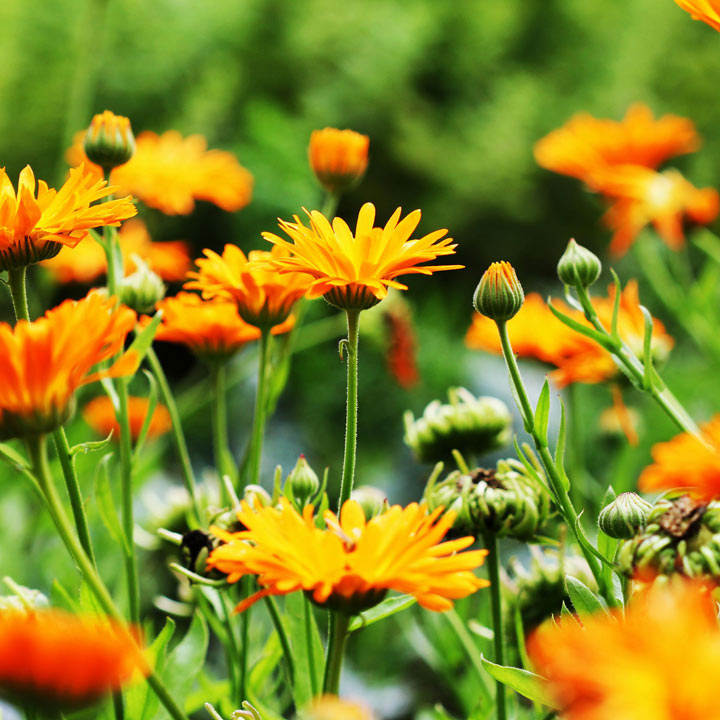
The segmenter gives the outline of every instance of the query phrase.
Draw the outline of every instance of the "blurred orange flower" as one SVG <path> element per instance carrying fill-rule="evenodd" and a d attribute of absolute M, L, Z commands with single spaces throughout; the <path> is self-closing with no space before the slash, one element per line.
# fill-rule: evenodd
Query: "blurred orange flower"
<path fill-rule="evenodd" d="M 96 433 L 106 438 L 112 430 L 114 439 L 118 439 L 120 435 L 120 427 L 116 417 L 115 409 L 109 397 L 105 395 L 101 395 L 88 402 L 83 409 L 83 417 Z M 149 410 L 149 402 L 148 398 L 129 396 L 128 401 L 128 408 L 130 432 L 133 441 L 137 440 L 144 424 Z M 148 438 L 157 437 L 169 431 L 172 426 L 171 418 L 167 409 L 163 404 L 156 404 L 148 428 Z"/>
<path fill-rule="evenodd" d="M 420 379 L 416 361 L 416 341 L 410 314 L 407 308 L 397 306 L 389 309 L 383 315 L 389 338 L 386 358 L 389 370 L 401 387 L 408 389 L 417 385 Z"/>
<path fill-rule="evenodd" d="M 129 681 L 135 672 L 147 674 L 148 668 L 141 651 L 129 631 L 99 617 L 73 615 L 56 609 L 27 612 L 13 610 L 0 612 L 0 696 L 22 705 L 53 712 L 83 708 L 96 702 L 106 695 L 119 689 Z"/>
<path fill-rule="evenodd" d="M 170 130 L 160 135 L 149 131 L 141 132 L 136 139 L 136 151 L 130 161 L 114 169 L 111 174 L 111 181 L 125 191 L 136 196 L 147 205 L 170 215 L 191 213 L 196 199 L 211 202 L 228 211 L 238 210 L 250 203 L 253 181 L 252 175 L 238 163 L 234 155 L 228 152 L 219 150 L 207 150 L 207 142 L 202 135 L 181 136 L 177 131 Z M 82 147 L 85 131 L 77 134 L 67 156 L 71 166 L 87 161 Z M 99 166 L 94 166 L 96 174 L 102 172 Z"/>
<path fill-rule="evenodd" d="M 676 3 L 684 10 L 690 13 L 693 19 L 705 22 L 716 30 L 720 31 L 720 0 L 675 0 Z"/>
<path fill-rule="evenodd" d="M 640 489 L 645 492 L 680 490 L 702 501 L 710 501 L 720 499 L 720 413 L 702 427 L 702 432 L 707 444 L 703 444 L 695 437 L 687 433 L 680 434 L 669 441 L 654 445 L 651 452 L 654 463 L 643 470 L 638 483 Z"/>
<path fill-rule="evenodd" d="M 94 365 L 110 359 L 122 351 L 125 338 L 135 325 L 135 313 L 126 307 L 118 306 L 115 299 L 92 292 L 80 301 L 67 300 L 34 322 L 19 321 L 14 328 L 6 323 L 0 324 L 0 436 L 7 438 L 46 433 L 61 425 L 72 412 L 73 394 L 77 388 L 102 378 L 131 374 L 136 369 L 138 361 L 136 353 L 128 351 L 108 369 L 90 372 Z"/>
<path fill-rule="evenodd" d="M 624 615 L 600 613 L 591 616 L 583 615 L 580 622 L 574 618 L 566 618 L 545 624 L 529 638 L 528 651 L 536 671 L 548 679 L 548 690 L 559 708 L 559 713 L 568 720 L 606 720 L 613 718 L 628 720 L 719 720 L 720 710 L 717 700 L 717 688 L 720 683 L 720 635 L 715 606 L 709 594 L 695 584 L 680 582 L 650 587 L 632 600 Z"/>
<path fill-rule="evenodd" d="M 67 179 L 58 192 L 41 180 L 37 184 L 32 169 L 27 165 L 20 173 L 17 195 L 4 168 L 0 168 L 0 269 L 4 270 L 28 265 L 56 255 L 63 245 L 73 248 L 88 235 L 90 229 L 102 226 L 118 226 L 122 220 L 132 217 L 137 211 L 130 197 L 96 204 L 91 204 L 114 193 L 115 188 L 87 173 L 84 166 L 71 170 Z"/>
<path fill-rule="evenodd" d="M 341 192 L 355 184 L 365 172 L 368 164 L 369 137 L 351 130 L 343 130 L 327 127 L 312 132 L 309 147 L 309 156 L 310 166 L 321 184 L 330 192 Z"/>

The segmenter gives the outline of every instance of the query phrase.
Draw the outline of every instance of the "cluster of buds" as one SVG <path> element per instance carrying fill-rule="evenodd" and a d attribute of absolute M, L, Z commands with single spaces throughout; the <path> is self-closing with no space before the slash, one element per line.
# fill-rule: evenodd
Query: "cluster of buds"
<path fill-rule="evenodd" d="M 417 420 L 410 410 L 405 413 L 405 441 L 420 462 L 435 462 L 447 460 L 454 449 L 467 456 L 479 456 L 505 446 L 509 443 L 512 435 L 512 417 L 508 408 L 501 400 L 491 397 L 475 397 L 464 388 L 452 388 L 448 391 L 449 403 L 444 404 L 437 400 L 430 403 Z"/>
<path fill-rule="evenodd" d="M 424 497 L 431 511 L 441 506 L 454 511 L 456 515 L 453 530 L 460 534 L 491 535 L 497 537 L 506 536 L 527 541 L 533 540 L 548 518 L 550 511 L 550 498 L 545 488 L 527 472 L 522 463 L 513 459 L 499 460 L 495 469 L 478 468 L 469 473 L 455 471 L 439 482 L 431 480 L 425 490 Z"/>
<path fill-rule="evenodd" d="M 720 502 L 716 501 L 705 504 L 684 495 L 675 499 L 660 499 L 648 513 L 645 527 L 632 537 L 623 541 L 618 551 L 617 560 L 621 570 L 629 577 L 639 578 L 678 574 L 694 578 L 698 577 L 720 579 Z"/>

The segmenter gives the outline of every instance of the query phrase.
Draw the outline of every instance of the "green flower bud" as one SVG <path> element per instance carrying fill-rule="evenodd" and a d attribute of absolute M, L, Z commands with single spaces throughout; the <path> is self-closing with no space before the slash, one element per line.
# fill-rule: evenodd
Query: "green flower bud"
<path fill-rule="evenodd" d="M 405 441 L 420 462 L 435 462 L 449 459 L 453 450 L 458 450 L 462 454 L 480 456 L 509 444 L 512 434 L 512 417 L 508 408 L 501 400 L 491 397 L 475 397 L 464 388 L 451 388 L 448 392 L 449 404 L 443 404 L 436 400 L 428 405 L 420 418 L 416 419 L 410 411 L 405 412 Z"/>
<path fill-rule="evenodd" d="M 506 261 L 492 263 L 482 277 L 475 291 L 473 299 L 473 305 L 478 312 L 498 322 L 504 322 L 515 316 L 520 309 L 524 301 L 524 294 L 523 289 L 511 264 Z"/>
<path fill-rule="evenodd" d="M 90 161 L 101 166 L 106 173 L 116 167 L 129 161 L 135 152 L 135 139 L 128 118 L 114 115 L 111 111 L 107 111 L 94 116 L 84 138 L 84 152 Z"/>
<path fill-rule="evenodd" d="M 118 285 L 118 295 L 121 302 L 141 314 L 151 312 L 154 308 L 156 303 L 164 297 L 166 288 L 159 276 L 151 270 L 147 264 L 137 256 L 133 254 L 133 260 L 136 266 L 136 271 L 122 279 Z"/>
<path fill-rule="evenodd" d="M 0 596 L 0 613 L 7 610 L 18 611 L 25 611 L 49 607 L 50 603 L 46 595 L 38 590 L 19 585 L 7 578 L 4 580 L 9 586 L 14 594 L 4 596 Z"/>
<path fill-rule="evenodd" d="M 602 265 L 598 257 L 588 249 L 576 243 L 575 239 L 571 239 L 557 266 L 557 273 L 561 281 L 566 285 L 573 287 L 588 287 L 595 283 L 601 273 Z"/>
<path fill-rule="evenodd" d="M 313 497 L 318 491 L 320 487 L 320 482 L 318 477 L 306 460 L 305 456 L 301 453 L 295 466 L 286 479 L 285 490 L 289 492 L 289 496 L 296 501 L 299 507 L 303 507 L 310 502 Z"/>
<path fill-rule="evenodd" d="M 351 493 L 351 498 L 359 503 L 362 508 L 367 521 L 384 511 L 388 505 L 386 494 L 378 488 L 370 485 L 365 485 L 355 488 Z"/>
<path fill-rule="evenodd" d="M 649 514 L 653 506 L 634 492 L 624 492 L 613 501 L 600 511 L 598 523 L 601 530 L 610 537 L 626 539 L 632 537 L 644 527 Z"/>

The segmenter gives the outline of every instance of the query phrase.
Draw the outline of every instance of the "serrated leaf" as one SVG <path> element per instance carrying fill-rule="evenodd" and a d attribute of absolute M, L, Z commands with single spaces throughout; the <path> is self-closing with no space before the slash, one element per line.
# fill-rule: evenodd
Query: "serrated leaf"
<path fill-rule="evenodd" d="M 79 453 L 86 454 L 103 450 L 110 446 L 113 435 L 113 431 L 111 430 L 107 437 L 102 440 L 96 441 L 88 441 L 74 445 L 70 450 L 70 456 L 73 457 Z"/>
<path fill-rule="evenodd" d="M 550 697 L 545 688 L 545 681 L 541 676 L 526 670 L 513 667 L 498 665 L 482 657 L 483 666 L 492 677 L 518 693 L 534 702 L 556 708 L 557 706 Z"/>
<path fill-rule="evenodd" d="M 550 392 L 548 380 L 545 379 L 537 404 L 534 415 L 534 432 L 542 445 L 547 445 L 548 427 L 550 404 Z"/>
<path fill-rule="evenodd" d="M 391 616 L 414 605 L 417 601 L 414 597 L 407 595 L 401 595 L 388 598 L 379 604 L 368 610 L 361 613 L 352 619 L 349 626 L 349 631 L 352 632 Z"/>
<path fill-rule="evenodd" d="M 565 583 L 568 595 L 577 614 L 581 616 L 602 612 L 607 612 L 607 606 L 603 599 L 591 590 L 578 579 L 572 576 L 566 576 Z"/>

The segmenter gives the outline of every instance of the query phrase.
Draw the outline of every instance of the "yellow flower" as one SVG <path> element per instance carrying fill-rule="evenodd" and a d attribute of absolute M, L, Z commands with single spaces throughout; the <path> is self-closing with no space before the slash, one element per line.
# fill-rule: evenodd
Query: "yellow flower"
<path fill-rule="evenodd" d="M 343 130 L 327 127 L 312 132 L 309 147 L 309 156 L 310 166 L 321 184 L 331 193 L 342 192 L 358 182 L 367 169 L 368 159 L 369 137 L 351 130 Z"/>
<path fill-rule="evenodd" d="M 296 215 L 293 223 L 280 220 L 280 228 L 291 238 L 292 243 L 269 232 L 262 233 L 265 239 L 286 250 L 288 255 L 274 258 L 274 264 L 280 271 L 305 273 L 313 278 L 308 297 L 323 296 L 332 304 L 340 308 L 357 310 L 369 308 L 383 299 L 390 287 L 403 290 L 408 287 L 397 281 L 396 277 L 407 274 L 420 274 L 429 275 L 436 271 L 462 269 L 462 265 L 422 265 L 441 256 L 454 254 L 456 246 L 443 228 L 418 239 L 410 239 L 421 219 L 421 210 L 415 210 L 400 221 L 401 209 L 396 210 L 383 228 L 375 226 L 375 206 L 367 202 L 360 210 L 354 234 L 342 218 L 335 217 L 331 224 L 319 211 L 308 212 L 309 227 L 304 225 Z"/>
<path fill-rule="evenodd" d="M 300 590 L 306 591 L 315 603 L 350 613 L 359 612 L 380 602 L 389 589 L 414 595 L 421 606 L 436 611 L 449 610 L 453 600 L 467 596 L 490 583 L 475 576 L 472 571 L 483 563 L 487 550 L 460 551 L 473 544 L 474 538 L 467 537 L 441 542 L 454 521 L 454 513 L 449 512 L 441 517 L 442 507 L 428 515 L 426 506 L 414 503 L 404 508 L 396 505 L 367 521 L 359 502 L 350 499 L 343 504 L 339 519 L 330 510 L 324 513 L 325 529 L 317 528 L 313 506 L 306 505 L 301 515 L 284 497 L 278 507 L 252 507 L 244 501 L 237 517 L 246 529 L 232 534 L 213 527 L 212 532 L 225 543 L 212 552 L 207 565 L 227 574 L 229 582 L 235 582 L 245 575 L 257 575 L 262 590 L 238 606 L 241 611 L 263 596 L 285 594 Z"/>
<path fill-rule="evenodd" d="M 375 716 L 370 708 L 362 703 L 350 700 L 333 695 L 326 694 L 313 699 L 310 704 L 300 711 L 299 716 L 301 720 L 375 720 Z"/>

